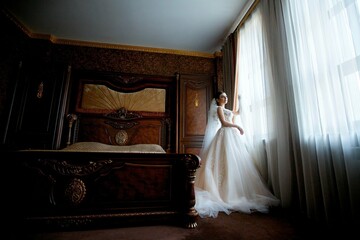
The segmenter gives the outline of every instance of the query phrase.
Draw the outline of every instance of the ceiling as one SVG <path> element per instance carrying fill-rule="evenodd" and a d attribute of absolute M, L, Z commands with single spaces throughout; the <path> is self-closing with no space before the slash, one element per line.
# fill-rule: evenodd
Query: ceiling
<path fill-rule="evenodd" d="M 66 41 L 109 44 L 126 47 L 138 47 L 146 49 L 157 49 L 196 53 L 213 54 L 221 50 L 223 44 L 229 34 L 234 31 L 241 19 L 249 8 L 253 0 L 5 0 L 4 4 L 6 11 L 12 15 L 33 37 L 47 35 L 49 39 L 55 42 Z"/>

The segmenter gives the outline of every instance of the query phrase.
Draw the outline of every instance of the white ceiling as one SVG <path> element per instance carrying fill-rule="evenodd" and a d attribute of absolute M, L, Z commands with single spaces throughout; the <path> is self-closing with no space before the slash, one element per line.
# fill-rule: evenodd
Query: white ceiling
<path fill-rule="evenodd" d="M 220 50 L 226 38 L 236 27 L 254 0 L 5 0 L 5 8 L 28 30 L 34 34 L 48 34 L 57 39 L 70 40 L 133 46 L 148 48 L 156 48 L 205 53 L 212 54 Z"/>

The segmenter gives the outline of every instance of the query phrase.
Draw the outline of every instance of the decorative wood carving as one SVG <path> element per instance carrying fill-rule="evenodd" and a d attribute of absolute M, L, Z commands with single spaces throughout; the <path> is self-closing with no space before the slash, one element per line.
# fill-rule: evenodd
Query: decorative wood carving
<path fill-rule="evenodd" d="M 131 112 L 126 109 L 126 108 L 123 107 L 118 110 L 118 111 L 105 114 L 105 118 L 106 117 L 110 119 L 123 120 L 132 120 L 142 118 L 142 115 L 138 113 L 134 112 Z"/>
<path fill-rule="evenodd" d="M 86 194 L 86 188 L 85 184 L 81 179 L 75 178 L 70 181 L 70 182 L 65 188 L 64 195 L 68 202 L 73 205 L 77 205 L 81 203 L 84 199 Z"/>
<path fill-rule="evenodd" d="M 18 190 L 11 197 L 21 204 L 13 204 L 19 209 L 20 217 L 27 225 L 41 228 L 60 227 L 93 226 L 107 222 L 114 224 L 120 220 L 126 223 L 129 218 L 140 217 L 168 217 L 178 221 L 187 228 L 197 228 L 198 213 L 195 209 L 195 196 L 194 187 L 195 173 L 200 164 L 200 160 L 198 156 L 191 154 L 178 154 L 108 153 L 99 153 L 52 151 L 22 151 L 10 153 L 12 161 L 18 163 L 18 171 L 21 175 L 22 181 L 13 182 L 12 188 Z M 27 199 L 25 205 L 22 200 Z"/>

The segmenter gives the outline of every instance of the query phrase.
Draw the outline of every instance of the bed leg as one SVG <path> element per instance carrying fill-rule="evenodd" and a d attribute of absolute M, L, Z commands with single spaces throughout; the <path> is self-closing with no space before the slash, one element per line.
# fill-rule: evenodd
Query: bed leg
<path fill-rule="evenodd" d="M 195 205 L 195 191 L 194 186 L 196 169 L 199 167 L 199 157 L 191 154 L 192 155 L 186 155 L 185 158 L 186 165 L 187 171 L 187 207 L 186 211 L 187 211 L 185 218 L 185 227 L 191 229 L 193 229 L 197 227 L 197 225 L 198 213 L 194 207 Z"/>

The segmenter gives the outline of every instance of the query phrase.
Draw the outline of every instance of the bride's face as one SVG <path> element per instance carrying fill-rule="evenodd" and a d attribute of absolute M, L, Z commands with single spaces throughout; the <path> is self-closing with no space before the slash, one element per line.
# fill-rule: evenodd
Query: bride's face
<path fill-rule="evenodd" d="M 220 105 L 225 105 L 228 101 L 227 95 L 224 93 L 223 93 L 219 96 L 218 103 Z"/>

